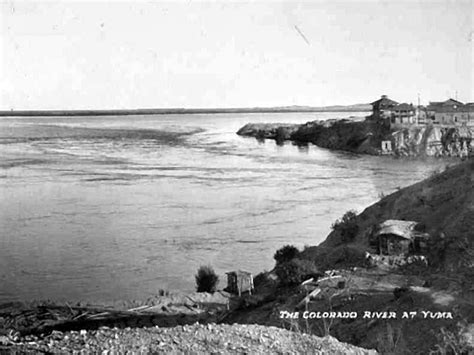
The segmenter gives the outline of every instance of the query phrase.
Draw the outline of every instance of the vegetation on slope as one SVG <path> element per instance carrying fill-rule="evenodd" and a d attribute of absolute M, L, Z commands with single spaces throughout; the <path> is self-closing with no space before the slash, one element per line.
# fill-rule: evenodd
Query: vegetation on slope
<path fill-rule="evenodd" d="M 375 348 L 384 353 L 410 354 L 435 352 L 441 354 L 466 353 L 474 346 L 467 336 L 474 331 L 474 255 L 474 159 L 450 168 L 423 181 L 398 191 L 382 199 L 359 214 L 346 219 L 357 226 L 355 235 L 350 238 L 343 236 L 344 228 L 335 228 L 320 246 L 308 247 L 296 254 L 290 261 L 304 263 L 316 268 L 320 274 L 326 270 L 338 269 L 347 276 L 345 289 L 339 290 L 302 305 L 301 301 L 307 294 L 302 287 L 276 280 L 273 272 L 261 274 L 256 279 L 257 295 L 243 303 L 243 307 L 228 318 L 227 322 L 257 323 L 297 329 L 318 335 L 330 334 L 343 341 L 367 348 Z M 389 219 L 417 221 L 430 236 L 432 240 L 429 246 L 429 265 L 419 264 L 408 265 L 388 272 L 368 267 L 364 252 L 370 250 L 369 233 L 374 226 Z M 281 311 L 301 312 L 305 310 L 311 312 L 325 311 L 356 312 L 360 315 L 366 311 L 377 312 L 396 312 L 398 317 L 394 319 L 364 319 L 360 316 L 354 319 L 323 319 L 281 318 Z M 451 317 L 401 319 L 400 315 L 405 311 L 421 313 L 428 311 L 438 314 L 445 314 Z"/>
<path fill-rule="evenodd" d="M 353 245 L 359 247 L 368 247 L 367 231 L 376 225 L 388 219 L 409 220 L 415 221 L 424 226 L 427 233 L 436 238 L 442 236 L 446 245 L 445 257 L 441 265 L 444 271 L 459 272 L 465 272 L 467 266 L 471 265 L 474 260 L 472 252 L 474 239 L 474 159 L 449 168 L 440 174 L 436 174 L 425 180 L 400 190 L 383 198 L 378 202 L 369 207 L 356 217 L 359 230 L 353 241 Z M 341 234 L 334 230 L 320 246 L 325 247 L 334 247 L 342 243 Z"/>

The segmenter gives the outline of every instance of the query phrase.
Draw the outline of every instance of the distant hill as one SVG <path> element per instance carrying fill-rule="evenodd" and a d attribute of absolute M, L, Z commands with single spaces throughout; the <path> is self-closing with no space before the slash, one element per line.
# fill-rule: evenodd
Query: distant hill
<path fill-rule="evenodd" d="M 367 111 L 367 112 L 372 110 L 372 106 L 371 105 L 367 103 L 368 104 L 361 103 L 363 104 L 343 105 L 335 105 L 318 107 L 300 106 L 289 106 L 299 108 L 303 111 L 306 110 L 313 111 L 332 112 L 330 111 L 337 112 L 362 112 Z"/>
<path fill-rule="evenodd" d="M 234 108 L 169 108 L 147 109 L 102 110 L 8 110 L 0 111 L 0 117 L 25 116 L 105 116 L 128 115 L 148 115 L 171 114 L 207 114 L 230 113 L 268 113 L 291 112 L 362 112 L 371 110 L 370 104 L 356 104 L 354 105 L 338 105 L 318 107 L 306 106 L 292 106 L 270 107 Z"/>

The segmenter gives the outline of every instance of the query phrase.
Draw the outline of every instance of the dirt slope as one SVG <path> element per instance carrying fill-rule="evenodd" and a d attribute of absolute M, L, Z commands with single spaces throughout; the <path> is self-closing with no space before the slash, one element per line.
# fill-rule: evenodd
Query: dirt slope
<path fill-rule="evenodd" d="M 441 351 L 455 345 L 463 354 L 474 346 L 474 340 L 467 344 L 460 335 L 474 330 L 474 252 L 474 159 L 459 164 L 416 184 L 409 186 L 383 198 L 356 216 L 358 231 L 353 241 L 343 243 L 340 233 L 333 231 L 321 245 L 306 248 L 297 255 L 298 259 L 314 263 L 321 271 L 337 269 L 347 274 L 343 288 L 324 289 L 338 296 L 311 300 L 304 306 L 311 312 L 325 311 L 356 312 L 359 316 L 353 320 L 337 319 L 331 322 L 315 319 L 307 323 L 298 318 L 297 325 L 311 334 L 324 334 L 323 329 L 330 324 L 330 334 L 342 341 L 366 348 L 375 348 L 380 351 L 401 354 L 425 354 L 439 347 Z M 434 264 L 422 265 L 387 271 L 366 267 L 365 251 L 370 250 L 368 230 L 388 219 L 412 220 L 420 223 L 432 237 L 429 253 L 433 247 L 440 262 Z M 268 278 L 256 292 L 261 292 L 263 301 L 253 308 L 238 310 L 228 320 L 234 322 L 267 324 L 285 326 L 278 316 L 279 310 L 300 311 L 301 300 L 308 294 L 301 286 L 284 287 Z M 426 310 L 433 312 L 450 312 L 452 318 L 424 318 L 402 319 L 401 314 L 405 311 L 421 315 Z M 391 311 L 396 313 L 395 319 L 365 319 L 361 316 L 365 311 L 378 312 Z"/>
<path fill-rule="evenodd" d="M 447 242 L 446 258 L 444 266 L 449 270 L 455 271 L 467 265 L 469 257 L 472 264 L 472 254 L 474 239 L 474 159 L 452 167 L 441 173 L 403 189 L 383 198 L 378 202 L 364 210 L 356 219 L 359 226 L 359 231 L 353 243 L 363 247 L 368 247 L 368 241 L 366 233 L 371 227 L 388 219 L 412 220 L 424 224 L 427 232 L 436 237 L 443 233 Z M 321 245 L 325 247 L 333 247 L 340 244 L 340 236 L 333 231 Z"/>

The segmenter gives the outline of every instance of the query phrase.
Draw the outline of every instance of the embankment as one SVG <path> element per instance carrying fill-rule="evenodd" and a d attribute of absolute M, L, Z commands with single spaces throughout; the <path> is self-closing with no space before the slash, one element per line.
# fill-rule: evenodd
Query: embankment
<path fill-rule="evenodd" d="M 227 322 L 255 323 L 300 329 L 317 335 L 330 334 L 342 341 L 366 348 L 374 348 L 383 353 L 417 354 L 428 353 L 437 349 L 442 353 L 450 348 L 458 353 L 467 353 L 474 350 L 474 339 L 468 337 L 474 330 L 474 214 L 474 159 L 451 167 L 420 182 L 388 195 L 355 216 L 355 231 L 350 238 L 344 237 L 336 227 L 319 246 L 307 247 L 293 255 L 291 260 L 277 266 L 273 271 L 255 277 L 256 293 L 245 302 L 243 307 L 228 318 Z M 366 252 L 374 253 L 371 243 L 372 231 L 375 226 L 389 219 L 416 221 L 430 237 L 426 254 L 428 264 L 417 264 L 394 267 L 388 270 L 367 263 Z M 304 311 L 314 314 L 327 312 L 354 313 L 358 315 L 352 319 L 343 318 L 327 319 L 322 318 L 304 319 Z M 306 272 L 313 271 L 315 267 L 320 274 L 314 276 L 316 283 L 312 290 L 318 291 L 313 298 L 304 301 L 311 289 L 300 283 L 310 277 Z M 292 281 L 298 276 L 299 282 L 283 283 L 280 276 Z M 296 318 L 281 317 L 282 312 L 300 316 Z M 339 275 L 331 285 L 330 280 L 322 281 L 331 277 L 326 275 Z M 425 318 L 422 314 L 429 311 L 438 316 Z M 414 314 L 413 318 L 403 316 L 405 312 Z M 277 272 L 279 268 L 287 273 Z M 365 317 L 367 311 L 371 316 Z"/>
<path fill-rule="evenodd" d="M 474 266 L 474 165 L 474 158 L 451 167 L 420 182 L 397 191 L 383 198 L 366 209 L 355 218 L 359 230 L 350 244 L 357 247 L 366 249 L 370 248 L 367 232 L 374 226 L 390 219 L 415 221 L 424 226 L 426 232 L 433 236 L 443 234 L 445 240 L 446 248 L 443 252 L 444 256 L 442 266 L 443 270 L 458 273 L 463 273 Z M 334 248 L 342 244 L 341 235 L 334 230 L 320 246 L 323 247 Z"/>
<path fill-rule="evenodd" d="M 391 127 L 387 124 L 367 119 L 363 121 L 355 121 L 347 119 L 339 120 L 314 121 L 299 125 L 277 124 L 254 124 L 250 123 L 241 128 L 237 133 L 238 135 L 263 139 L 275 139 L 278 143 L 287 140 L 300 144 L 311 143 L 323 148 L 347 151 L 362 154 L 378 155 L 387 154 L 398 156 L 421 157 L 465 157 L 473 154 L 473 148 L 472 140 L 474 133 L 472 127 L 460 126 L 447 127 L 434 125 L 414 125 L 407 127 Z M 388 148 L 382 150 L 382 142 L 389 142 Z"/>
<path fill-rule="evenodd" d="M 19 304 L 0 305 L 0 353 L 49 353 L 151 353 L 158 354 L 181 353 L 218 353 L 231 354 L 254 353 L 284 353 L 353 354 L 377 354 L 372 350 L 363 349 L 339 341 L 331 337 L 322 338 L 312 335 L 293 332 L 279 328 L 254 325 L 236 325 L 216 324 L 217 314 L 208 314 L 210 304 L 217 301 L 217 305 L 222 304 L 223 296 L 217 293 L 213 295 L 202 293 L 188 295 L 172 295 L 157 297 L 147 304 L 132 309 L 85 307 L 48 304 L 27 305 Z M 208 307 L 206 312 L 201 306 Z"/>

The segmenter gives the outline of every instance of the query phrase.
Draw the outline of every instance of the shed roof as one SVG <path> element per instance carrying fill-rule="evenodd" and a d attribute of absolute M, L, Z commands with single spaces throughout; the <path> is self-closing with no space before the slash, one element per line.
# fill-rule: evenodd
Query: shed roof
<path fill-rule="evenodd" d="M 379 229 L 376 233 L 376 237 L 377 236 L 388 234 L 395 235 L 407 239 L 414 239 L 416 232 L 414 229 L 418 222 L 411 221 L 397 220 L 387 220 L 379 225 Z"/>

